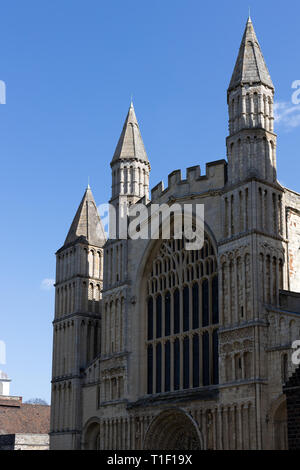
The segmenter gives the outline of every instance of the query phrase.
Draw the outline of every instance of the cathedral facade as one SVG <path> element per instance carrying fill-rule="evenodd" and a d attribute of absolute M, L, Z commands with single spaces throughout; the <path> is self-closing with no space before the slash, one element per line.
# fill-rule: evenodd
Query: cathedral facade
<path fill-rule="evenodd" d="M 129 109 L 111 164 L 112 176 L 112 193 L 110 202 L 117 210 L 126 200 L 128 205 L 142 204 L 205 204 L 205 235 L 202 250 L 185 250 L 185 239 L 107 239 L 89 186 L 85 192 L 64 244 L 57 253 L 52 385 L 50 449 L 148 450 L 227 449 L 284 449 L 288 447 L 287 435 L 286 400 L 282 388 L 296 368 L 291 360 L 293 341 L 300 338 L 300 194 L 284 187 L 276 179 L 276 139 L 273 110 L 274 87 L 263 57 L 252 23 L 249 17 L 228 90 L 229 132 L 226 143 L 228 159 L 207 163 L 204 175 L 198 166 L 187 168 L 185 179 L 178 169 L 169 174 L 167 187 L 160 183 L 149 192 L 150 165 L 141 136 L 133 105 Z"/>

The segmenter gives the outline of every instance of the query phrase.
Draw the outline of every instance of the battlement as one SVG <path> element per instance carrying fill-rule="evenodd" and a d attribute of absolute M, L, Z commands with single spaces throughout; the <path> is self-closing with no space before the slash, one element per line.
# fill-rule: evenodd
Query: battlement
<path fill-rule="evenodd" d="M 168 175 L 168 186 L 164 189 L 164 183 L 161 181 L 151 189 L 151 202 L 155 202 L 167 193 L 170 195 L 175 192 L 177 196 L 186 193 L 202 193 L 207 191 L 224 187 L 226 181 L 227 163 L 224 159 L 215 161 L 206 164 L 206 173 L 201 176 L 201 170 L 199 165 L 186 168 L 186 179 L 182 178 L 181 170 L 175 170 Z"/>

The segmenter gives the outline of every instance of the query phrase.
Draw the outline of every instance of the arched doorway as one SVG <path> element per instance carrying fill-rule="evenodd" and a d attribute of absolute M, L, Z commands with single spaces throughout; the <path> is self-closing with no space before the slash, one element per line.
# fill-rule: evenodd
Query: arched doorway
<path fill-rule="evenodd" d="M 86 427 L 84 434 L 83 449 L 86 450 L 100 450 L 100 426 L 98 421 L 91 421 Z"/>
<path fill-rule="evenodd" d="M 193 419 L 182 410 L 175 409 L 172 409 L 161 412 L 151 423 L 147 431 L 144 443 L 144 450 L 201 450 L 202 446 L 202 439 L 197 425 Z"/>
<path fill-rule="evenodd" d="M 284 450 L 288 449 L 287 434 L 287 413 L 286 400 L 283 400 L 276 410 L 274 414 L 274 450 Z"/>

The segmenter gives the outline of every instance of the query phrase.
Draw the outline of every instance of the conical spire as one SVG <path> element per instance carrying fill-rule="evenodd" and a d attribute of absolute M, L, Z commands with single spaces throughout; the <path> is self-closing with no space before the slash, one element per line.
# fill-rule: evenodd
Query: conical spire
<path fill-rule="evenodd" d="M 75 216 L 65 241 L 65 245 L 72 243 L 80 237 L 84 237 L 89 244 L 101 247 L 105 244 L 106 238 L 102 223 L 98 211 L 90 186 L 88 185 Z"/>
<path fill-rule="evenodd" d="M 119 160 L 128 159 L 136 159 L 144 162 L 149 164 L 149 162 L 145 149 L 141 135 L 135 112 L 132 100 L 130 106 L 123 128 L 123 129 L 116 148 L 111 164 Z"/>
<path fill-rule="evenodd" d="M 229 91 L 241 84 L 249 83 L 260 83 L 274 89 L 274 87 L 259 44 L 256 35 L 251 18 L 249 17 L 246 26 L 235 67 L 228 90 Z"/>

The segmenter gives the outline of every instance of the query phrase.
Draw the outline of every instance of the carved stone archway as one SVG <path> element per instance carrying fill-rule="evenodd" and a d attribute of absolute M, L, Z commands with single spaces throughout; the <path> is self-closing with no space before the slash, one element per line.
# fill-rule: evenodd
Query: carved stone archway
<path fill-rule="evenodd" d="M 91 418 L 93 419 L 89 420 L 84 429 L 83 436 L 82 448 L 85 450 L 100 450 L 100 424 L 98 419 L 96 418 Z"/>
<path fill-rule="evenodd" d="M 145 437 L 144 446 L 144 450 L 201 450 L 203 447 L 200 432 L 196 423 L 190 416 L 183 411 L 178 409 L 169 409 L 161 413 L 153 420 L 148 429 Z"/>
<path fill-rule="evenodd" d="M 287 411 L 286 402 L 284 399 L 281 403 L 276 410 L 274 414 L 274 450 L 285 450 L 288 448 L 287 435 Z"/>

